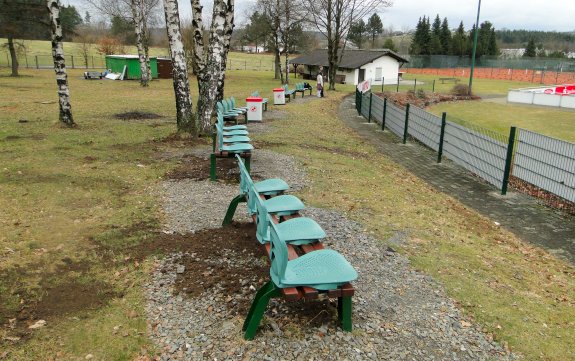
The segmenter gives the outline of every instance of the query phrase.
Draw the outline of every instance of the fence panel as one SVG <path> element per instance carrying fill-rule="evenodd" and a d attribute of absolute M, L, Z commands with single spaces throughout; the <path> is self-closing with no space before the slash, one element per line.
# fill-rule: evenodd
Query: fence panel
<path fill-rule="evenodd" d="M 392 103 L 393 102 L 388 102 L 387 106 L 386 123 L 386 127 L 396 135 L 401 138 L 403 138 L 404 129 L 405 123 L 405 109 L 399 106 Z"/>
<path fill-rule="evenodd" d="M 483 133 L 449 121 L 446 124 L 443 150 L 445 155 L 456 163 L 462 166 L 500 189 L 502 188 L 502 184 L 507 150 L 507 142 L 495 139 Z"/>
<path fill-rule="evenodd" d="M 367 92 L 362 94 L 361 113 L 361 115 L 367 119 L 369 117 L 370 97 L 371 92 Z"/>
<path fill-rule="evenodd" d="M 575 144 L 548 137 L 543 135 L 526 130 L 520 129 L 519 138 L 515 154 L 515 160 L 513 168 L 513 175 L 518 178 L 528 182 L 540 188 L 555 194 L 571 202 L 575 202 Z"/>
<path fill-rule="evenodd" d="M 374 94 L 372 100 L 372 117 L 377 123 L 381 124 L 383 120 L 383 112 L 384 100 Z"/>
<path fill-rule="evenodd" d="M 427 112 L 415 106 L 411 105 L 410 108 L 408 133 L 413 137 L 435 151 L 439 151 L 439 145 L 441 129 L 441 118 L 433 114 Z"/>

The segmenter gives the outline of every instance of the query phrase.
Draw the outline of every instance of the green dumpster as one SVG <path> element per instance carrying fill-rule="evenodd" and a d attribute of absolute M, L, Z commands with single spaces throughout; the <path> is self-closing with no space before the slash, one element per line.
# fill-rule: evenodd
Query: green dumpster
<path fill-rule="evenodd" d="M 106 68 L 111 70 L 114 73 L 122 73 L 125 65 L 127 68 L 127 73 L 124 79 L 132 79 L 137 80 L 141 78 L 139 59 L 137 55 L 106 55 Z M 157 57 L 150 57 L 150 66 L 153 79 L 158 77 L 157 62 Z"/>

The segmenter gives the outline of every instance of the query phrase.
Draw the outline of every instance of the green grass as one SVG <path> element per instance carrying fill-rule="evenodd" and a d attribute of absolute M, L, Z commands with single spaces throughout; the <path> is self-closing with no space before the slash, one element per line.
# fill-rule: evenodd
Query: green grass
<path fill-rule="evenodd" d="M 112 290 L 126 294 L 99 309 L 50 319 L 47 328 L 35 333 L 30 340 L 6 347 L 13 359 L 79 359 L 90 353 L 97 359 L 134 359 L 142 348 L 154 352 L 147 338 L 141 288 L 150 266 L 148 262 L 137 265 L 125 257 L 130 256 L 129 245 L 144 241 L 160 223 L 158 194 L 153 191 L 164 175 L 175 163 L 163 156 L 176 147 L 158 141 L 175 131 L 173 92 L 171 80 L 154 81 L 149 89 L 141 89 L 136 81 L 84 81 L 80 70 L 70 71 L 72 106 L 78 129 L 65 129 L 58 124 L 55 79 L 52 71 L 23 71 L 24 77 L 10 78 L 7 69 L 0 71 L 0 250 L 0 307 L 16 310 L 22 297 L 38 298 L 45 287 L 67 281 L 85 282 L 89 280 L 107 283 Z M 273 122 L 274 131 L 266 135 L 252 135 L 257 139 L 279 144 L 274 150 L 292 154 L 303 164 L 310 178 L 310 185 L 300 194 L 306 204 L 334 208 L 361 222 L 380 239 L 385 240 L 397 229 L 410 229 L 412 238 L 400 251 L 409 256 L 416 267 L 440 280 L 454 299 L 490 333 L 530 359 L 564 360 L 575 357 L 574 268 L 540 250 L 529 246 L 444 194 L 439 193 L 388 159 L 378 154 L 373 147 L 341 124 L 335 111 L 343 94 L 354 90 L 352 85 L 338 86 L 339 92 L 327 92 L 327 98 L 300 105 L 290 103 L 281 109 L 289 113 L 289 120 Z M 231 71 L 226 75 L 226 94 L 241 99 L 256 90 L 269 97 L 276 84 L 268 72 Z M 146 121 L 120 121 L 113 114 L 131 110 L 154 112 L 166 118 Z M 88 266 L 86 272 L 58 272 L 70 261 Z M 114 327 L 121 324 L 128 336 L 113 334 Z M 192 78 L 193 100 L 198 93 Z"/>

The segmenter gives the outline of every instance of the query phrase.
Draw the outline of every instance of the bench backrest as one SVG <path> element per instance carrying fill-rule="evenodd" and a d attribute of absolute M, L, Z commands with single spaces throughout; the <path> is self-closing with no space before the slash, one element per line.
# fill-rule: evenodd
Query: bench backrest
<path fill-rule="evenodd" d="M 236 102 L 234 97 L 233 96 L 229 98 L 229 101 L 232 109 L 234 109 L 236 106 Z"/>
<path fill-rule="evenodd" d="M 255 91 L 250 95 L 253 97 L 259 97 L 259 91 Z"/>
<path fill-rule="evenodd" d="M 253 185 L 249 187 L 248 210 L 250 207 L 250 203 L 252 203 L 256 214 L 256 237 L 261 244 L 269 242 L 269 214 L 265 205 L 255 188 Z"/>
<path fill-rule="evenodd" d="M 222 116 L 224 112 L 225 114 L 225 110 L 223 105 L 222 102 L 218 101 L 216 104 L 217 111 L 222 113 Z"/>
<path fill-rule="evenodd" d="M 216 127 L 217 134 L 218 140 L 218 148 L 221 152 L 223 145 L 223 125 L 218 122 L 217 121 L 215 125 Z"/>
<path fill-rule="evenodd" d="M 253 185 L 253 181 L 250 176 L 249 172 L 245 166 L 242 159 L 239 155 L 236 154 L 236 157 L 240 171 L 240 194 L 243 195 L 249 196 L 249 188 L 254 186 Z"/>
<path fill-rule="evenodd" d="M 286 243 L 281 239 L 278 233 L 278 230 L 276 226 L 268 215 L 267 220 L 270 230 L 270 258 L 271 266 L 270 273 L 276 276 L 278 280 L 284 279 L 288 261 L 288 251 Z M 274 278 L 272 275 L 272 279 Z"/>

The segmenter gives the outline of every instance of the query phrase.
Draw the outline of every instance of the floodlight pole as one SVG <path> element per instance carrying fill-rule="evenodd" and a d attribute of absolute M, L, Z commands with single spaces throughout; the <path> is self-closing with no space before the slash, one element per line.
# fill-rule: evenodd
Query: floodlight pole
<path fill-rule="evenodd" d="M 472 92 L 472 86 L 473 76 L 475 64 L 476 49 L 478 40 L 479 24 L 480 9 L 481 5 L 481 0 L 479 0 L 478 5 L 477 17 L 476 22 L 476 26 L 475 30 L 473 48 L 472 53 L 471 66 L 469 83 L 468 92 L 470 96 Z"/>

